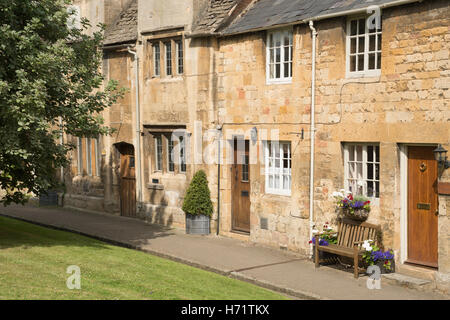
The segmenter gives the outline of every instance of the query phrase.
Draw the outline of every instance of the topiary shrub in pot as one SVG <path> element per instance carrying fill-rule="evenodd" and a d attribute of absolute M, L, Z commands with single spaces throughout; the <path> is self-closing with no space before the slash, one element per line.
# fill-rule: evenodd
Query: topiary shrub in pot
<path fill-rule="evenodd" d="M 194 176 L 187 190 L 184 200 L 182 208 L 186 215 L 186 234 L 210 234 L 210 218 L 213 211 L 213 207 L 210 195 L 206 173 L 202 170 L 199 170 Z"/>

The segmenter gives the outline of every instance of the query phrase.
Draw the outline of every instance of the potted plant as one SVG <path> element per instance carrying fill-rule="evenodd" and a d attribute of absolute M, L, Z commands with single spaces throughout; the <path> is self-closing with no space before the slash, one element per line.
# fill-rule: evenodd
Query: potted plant
<path fill-rule="evenodd" d="M 182 208 L 186 215 L 186 234 L 210 234 L 210 218 L 213 211 L 213 207 L 210 195 L 206 174 L 203 170 L 199 170 L 194 176 L 187 190 L 184 200 Z"/>
<path fill-rule="evenodd" d="M 324 225 L 321 233 L 327 233 L 325 234 L 321 234 L 319 237 L 319 246 L 327 246 L 330 244 L 337 244 L 337 237 L 332 228 L 329 227 L 329 223 L 327 221 L 325 225 Z M 319 231 L 313 226 L 314 229 L 312 230 L 313 236 L 311 240 L 310 239 L 309 244 L 313 244 L 313 254 L 312 258 L 314 262 L 315 256 L 315 252 L 314 248 L 316 244 L 316 240 L 315 236 Z M 333 258 L 335 255 L 331 253 L 320 251 L 319 252 L 319 259 L 322 260 L 327 260 Z"/>
<path fill-rule="evenodd" d="M 360 221 L 364 221 L 368 218 L 371 208 L 371 202 L 365 197 L 360 195 L 353 197 L 352 192 L 347 192 L 347 196 L 345 196 L 341 189 L 341 192 L 336 192 L 332 194 L 337 200 L 337 206 L 342 214 L 344 216 L 354 220 Z"/>
<path fill-rule="evenodd" d="M 381 250 L 378 246 L 372 244 L 373 240 L 366 240 L 362 247 L 366 250 L 363 254 L 363 259 L 367 266 L 375 265 L 379 267 L 382 274 L 391 273 L 395 272 L 395 262 L 393 250 L 390 249 L 386 251 Z"/>

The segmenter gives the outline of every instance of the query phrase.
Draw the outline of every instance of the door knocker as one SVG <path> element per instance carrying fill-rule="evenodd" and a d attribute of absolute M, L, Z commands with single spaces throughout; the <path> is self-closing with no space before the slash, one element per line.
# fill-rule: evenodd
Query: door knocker
<path fill-rule="evenodd" d="M 427 169 L 427 167 L 425 163 L 422 163 L 419 168 L 421 172 L 425 172 Z"/>

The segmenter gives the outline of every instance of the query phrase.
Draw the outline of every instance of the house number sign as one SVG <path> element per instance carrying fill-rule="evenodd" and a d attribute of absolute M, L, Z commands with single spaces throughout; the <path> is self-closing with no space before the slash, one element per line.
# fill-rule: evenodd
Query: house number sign
<path fill-rule="evenodd" d="M 417 209 L 424 210 L 430 210 L 431 208 L 431 204 L 427 203 L 417 203 Z"/>

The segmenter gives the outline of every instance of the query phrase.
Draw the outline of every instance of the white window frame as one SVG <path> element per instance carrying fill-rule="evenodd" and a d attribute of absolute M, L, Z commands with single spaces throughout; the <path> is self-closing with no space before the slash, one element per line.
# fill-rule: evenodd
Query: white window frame
<path fill-rule="evenodd" d="M 376 161 L 375 151 L 374 153 L 374 157 L 372 162 L 368 162 L 368 158 L 367 147 L 371 146 L 380 148 L 379 143 L 344 143 L 344 184 L 345 190 L 350 191 L 350 187 L 349 180 L 350 180 L 349 173 L 350 147 L 354 146 L 355 148 L 362 147 L 362 157 L 360 161 L 355 158 L 353 162 L 359 162 L 362 164 L 362 174 L 361 179 L 363 182 L 363 191 L 362 195 L 370 199 L 372 202 L 379 203 L 379 200 L 381 193 L 379 189 L 380 187 L 381 154 L 379 148 L 379 161 Z M 367 181 L 373 181 L 375 187 L 376 182 L 378 182 L 378 193 L 379 197 L 376 197 L 376 191 L 373 196 L 367 196 Z M 367 170 L 368 163 L 372 163 L 374 166 L 373 170 L 374 170 L 372 179 L 368 179 Z M 379 179 L 376 181 L 375 168 L 377 163 L 379 167 Z M 357 171 L 356 167 L 354 171 Z"/>
<path fill-rule="evenodd" d="M 367 25 L 368 16 L 355 16 L 347 19 L 346 47 L 346 77 L 349 78 L 372 77 L 379 77 L 381 74 L 382 52 L 382 42 L 381 44 L 381 48 L 378 48 L 378 37 L 381 36 L 382 38 L 382 25 L 380 30 L 375 29 L 374 31 L 369 32 L 369 29 Z M 359 38 L 362 34 L 358 34 L 359 30 L 359 21 L 357 27 L 357 35 L 351 35 L 351 22 L 360 20 L 364 19 L 365 23 L 364 36 L 365 41 L 364 46 L 364 69 L 358 72 L 358 58 Z M 375 68 L 378 64 L 378 53 L 380 53 L 381 61 L 380 65 L 380 69 L 369 70 L 369 53 L 375 54 Z M 350 71 L 350 55 L 356 55 L 356 63 L 355 65 L 356 71 Z M 375 51 L 369 51 L 370 39 L 370 35 L 375 35 Z M 356 53 L 352 54 L 351 52 L 351 39 L 357 38 L 356 45 Z"/>
<path fill-rule="evenodd" d="M 288 29 L 284 29 L 267 32 L 266 47 L 266 80 L 267 84 L 279 84 L 292 83 L 293 65 L 293 32 L 292 27 Z M 271 50 L 278 47 L 270 47 L 270 37 L 273 36 L 274 38 L 279 37 L 281 46 L 280 47 L 280 78 L 271 78 Z M 286 55 L 285 57 L 286 50 L 283 49 L 286 48 L 283 40 L 287 34 L 289 38 L 288 53 L 288 59 L 286 60 Z M 290 76 L 286 77 L 284 75 L 284 66 L 287 61 L 289 64 L 290 72 Z M 276 59 L 275 53 L 273 58 Z"/>
<path fill-rule="evenodd" d="M 264 145 L 265 159 L 265 194 L 271 194 L 289 196 L 291 195 L 292 185 L 292 156 L 291 141 L 265 141 Z M 275 150 L 277 146 L 279 147 L 280 157 L 280 167 L 276 168 L 275 166 L 271 167 L 270 168 L 269 148 L 269 144 Z M 289 168 L 284 168 L 284 157 L 283 148 L 284 144 L 289 146 L 288 157 Z M 275 176 L 275 175 L 279 176 L 279 187 L 275 188 L 274 186 L 270 187 L 269 178 L 270 175 Z M 283 176 L 288 174 L 289 178 L 289 189 L 284 189 Z M 277 159 L 272 157 L 273 161 Z M 274 165 L 275 161 L 272 162 Z M 275 182 L 275 178 L 273 181 Z"/>

